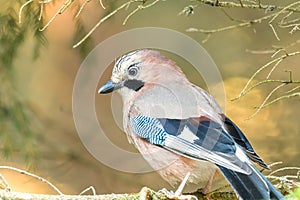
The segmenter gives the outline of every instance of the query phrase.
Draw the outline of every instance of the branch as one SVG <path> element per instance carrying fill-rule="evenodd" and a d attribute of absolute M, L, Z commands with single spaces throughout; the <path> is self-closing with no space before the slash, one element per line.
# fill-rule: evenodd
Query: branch
<path fill-rule="evenodd" d="M 246 119 L 249 119 L 253 117 L 259 113 L 262 109 L 275 103 L 279 101 L 280 100 L 289 98 L 294 97 L 300 97 L 300 93 L 295 91 L 300 88 L 300 86 L 297 86 L 289 90 L 280 96 L 272 100 L 270 100 L 274 93 L 278 91 L 281 88 L 287 85 L 294 84 L 300 85 L 300 81 L 294 80 L 293 81 L 292 71 L 288 70 L 284 71 L 289 73 L 289 77 L 287 80 L 283 80 L 269 79 L 275 70 L 278 68 L 279 64 L 289 57 L 300 55 L 300 51 L 290 53 L 289 54 L 285 48 L 277 48 L 277 50 L 271 51 L 270 50 L 264 51 L 253 51 L 253 53 L 273 53 L 271 57 L 273 58 L 274 56 L 279 54 L 279 52 L 284 52 L 284 55 L 277 57 L 270 61 L 266 64 L 259 68 L 250 78 L 238 96 L 230 100 L 232 100 L 233 101 L 239 99 L 247 94 L 255 88 L 256 88 L 263 85 L 273 83 L 280 83 L 280 85 L 279 85 L 274 88 L 270 92 L 259 106 L 255 107 L 256 111 Z M 264 70 L 269 67 L 271 67 L 264 80 L 258 82 L 250 86 L 250 82 L 251 84 L 255 78 Z M 294 43 L 290 45 L 287 45 L 290 47 L 299 42 L 299 40 Z"/>
<path fill-rule="evenodd" d="M 264 16 L 260 18 L 249 20 L 236 20 L 234 19 L 222 9 L 222 10 L 231 21 L 240 22 L 237 24 L 214 29 L 204 29 L 190 28 L 185 31 L 190 32 L 197 32 L 207 34 L 207 37 L 201 42 L 205 43 L 209 39 L 212 34 L 216 33 L 230 30 L 243 27 L 250 27 L 251 25 L 261 23 L 266 20 L 271 19 L 267 23 L 271 29 L 276 39 L 279 41 L 280 39 L 275 28 L 273 23 L 280 17 L 282 16 L 281 20 L 277 24 L 279 28 L 291 28 L 290 33 L 292 34 L 299 30 L 300 30 L 300 22 L 299 24 L 300 18 L 288 20 L 288 18 L 295 14 L 300 12 L 300 9 L 298 5 L 300 1 L 295 2 L 283 7 L 279 6 L 271 5 L 264 5 L 259 2 L 255 4 L 245 4 L 240 1 L 240 3 L 228 2 L 212 0 L 198 0 L 199 2 L 213 6 L 224 8 L 252 8 L 252 9 L 256 8 L 263 9 L 267 12 L 268 11 L 278 11 L 274 13 Z"/>
<path fill-rule="evenodd" d="M 256 4 L 242 3 L 241 4 L 242 0 L 238 3 L 227 1 L 206 0 L 196 0 L 200 3 L 202 3 L 208 5 L 217 7 L 230 8 L 241 8 L 256 9 L 260 9 L 268 11 L 281 10 L 285 9 L 285 10 L 289 11 L 296 12 L 300 13 L 300 8 L 294 7 L 290 7 L 286 9 L 285 8 L 284 6 L 271 5 L 261 4 L 259 0 Z M 300 3 L 299 1 L 298 3 Z"/>
<path fill-rule="evenodd" d="M 263 108 L 272 104 L 274 104 L 274 103 L 279 101 L 283 99 L 294 97 L 300 97 L 300 92 L 296 92 L 298 93 L 288 94 L 290 95 L 284 95 L 277 98 L 269 102 L 264 105 L 263 105 L 262 109 Z"/>
<path fill-rule="evenodd" d="M 13 167 L 7 166 L 0 166 L 0 169 L 6 169 L 15 171 L 21 173 L 19 174 L 23 174 L 34 178 L 39 180 L 40 181 L 45 183 L 55 190 L 59 195 L 60 195 L 64 194 L 53 184 L 49 181 L 37 175 L 31 173 L 24 170 Z M 7 186 L 9 186 L 3 176 L 0 178 L 2 178 L 2 182 L 6 183 Z M 11 190 L 10 188 L 9 190 Z"/>
<path fill-rule="evenodd" d="M 236 24 L 235 25 L 227 26 L 215 29 L 204 29 L 190 28 L 185 31 L 190 32 L 197 32 L 205 34 L 209 35 L 207 37 L 210 37 L 212 34 L 225 31 L 234 29 L 244 27 L 250 26 L 254 24 L 261 23 L 265 20 L 270 19 L 276 15 L 278 14 L 276 13 L 272 13 L 274 14 L 267 15 L 263 17 L 256 19 L 251 20 Z M 207 38 L 203 41 L 203 43 L 207 41 Z M 230 19 L 233 21 L 233 20 L 231 17 Z M 226 15 L 228 16 L 227 13 Z"/>
<path fill-rule="evenodd" d="M 73 44 L 73 48 L 76 48 L 77 47 L 85 41 L 99 26 L 105 21 L 114 15 L 122 9 L 125 8 L 131 4 L 129 3 L 135 2 L 135 0 L 130 0 L 132 1 L 129 1 L 123 4 L 113 11 L 111 12 L 107 15 L 99 20 L 99 21 L 85 36 L 78 42 L 74 45 Z"/>
<path fill-rule="evenodd" d="M 49 181 L 39 176 L 18 168 L 7 166 L 0 166 L 0 169 L 6 169 L 14 171 L 24 175 L 32 177 L 48 185 L 58 193 L 58 195 L 34 194 L 24 193 L 12 191 L 12 190 L 5 178 L 0 173 L 0 181 L 3 185 L 0 184 L 0 199 L 11 200 L 27 200 L 31 199 L 40 200 L 44 199 L 53 200 L 63 200 L 67 199 L 78 200 L 84 199 L 85 200 L 92 200 L 96 199 L 98 200 L 121 199 L 125 200 L 140 199 L 158 199 L 162 200 L 166 199 L 173 199 L 173 197 L 168 197 L 162 192 L 157 192 L 153 190 L 146 187 L 143 187 L 140 192 L 136 193 L 126 194 L 109 194 L 97 195 L 95 190 L 93 186 L 91 186 L 82 191 L 79 195 L 68 195 L 64 194 L 53 184 Z M 224 200 L 230 199 L 231 200 L 235 200 L 236 197 L 233 191 L 223 192 L 224 188 L 220 188 L 208 194 L 203 194 L 198 191 L 184 195 L 187 197 L 196 197 L 200 199 L 204 199 L 208 198 L 212 199 L 218 199 L 222 198 Z M 92 195 L 82 195 L 88 191 L 92 191 Z M 183 188 L 185 184 L 178 186 Z"/>
<path fill-rule="evenodd" d="M 154 5 L 160 1 L 161 0 L 155 0 L 152 2 L 146 5 L 144 5 L 147 0 L 131 0 L 121 5 L 117 8 L 111 12 L 107 15 L 100 19 L 98 23 L 84 36 L 81 40 L 74 45 L 73 44 L 73 48 L 75 48 L 77 47 L 85 41 L 100 25 L 111 17 L 118 13 L 119 11 L 123 9 L 127 10 L 132 3 L 140 3 L 132 12 L 127 15 L 123 22 L 123 25 L 125 25 L 128 19 L 133 15 L 139 11 L 150 7 Z"/>
<path fill-rule="evenodd" d="M 138 5 L 136 9 L 135 9 L 128 15 L 127 16 L 123 22 L 122 25 L 125 25 L 130 17 L 132 16 L 139 11 L 143 9 L 149 8 L 149 7 L 153 6 L 161 0 L 156 0 L 151 3 L 145 6 L 143 5 Z"/>
<path fill-rule="evenodd" d="M 141 199 L 145 200 L 149 199 L 158 200 L 166 200 L 171 199 L 165 195 L 165 194 L 161 192 L 157 192 L 147 187 L 143 187 L 138 193 L 124 194 L 107 194 L 97 195 L 94 188 L 91 186 L 86 189 L 78 195 L 68 195 L 64 194 L 59 191 L 59 195 L 35 194 L 26 193 L 11 191 L 10 187 L 4 177 L 0 174 L 1 179 L 4 184 L 4 188 L 0 190 L 0 199 L 11 200 L 29 200 L 33 199 L 38 200 L 64 200 L 68 199 L 77 200 L 108 200 L 121 199 L 126 200 Z M 274 183 L 278 183 L 275 186 L 282 191 L 289 193 L 296 187 L 300 187 L 299 180 L 299 175 L 300 167 L 284 167 L 275 170 L 271 172 L 267 175 L 267 178 Z M 228 185 L 224 185 L 226 186 L 220 188 L 205 195 L 199 192 L 190 193 L 185 196 L 190 197 L 195 197 L 199 199 L 209 199 L 236 200 L 237 198 L 233 191 L 225 192 L 221 192 L 225 190 L 224 189 L 228 190 Z M 26 171 L 12 167 L 6 166 L 1 166 L 1 169 L 7 169 L 19 172 L 22 174 L 30 176 L 49 184 L 50 182 L 38 176 Z M 290 173 L 288 174 L 279 176 L 276 174 L 288 171 L 292 170 L 296 171 L 296 175 Z M 282 164 L 282 162 L 278 162 L 268 165 L 273 167 L 275 165 Z M 90 190 L 93 193 L 90 195 L 82 195 Z"/>
<path fill-rule="evenodd" d="M 20 7 L 19 12 L 19 23 L 22 23 L 22 13 L 24 8 L 28 5 L 34 1 L 32 0 L 30 0 L 26 2 Z"/>
<path fill-rule="evenodd" d="M 242 93 L 237 97 L 233 98 L 235 99 L 230 99 L 233 101 L 240 98 L 240 97 L 244 96 L 255 88 L 262 85 L 267 84 L 274 83 L 289 84 L 293 83 L 296 84 L 300 84 L 300 81 L 296 81 L 284 80 L 276 80 L 270 79 L 267 79 L 260 81 L 257 83 L 248 88 Z M 296 86 L 296 89 L 294 88 L 296 91 L 297 87 Z"/>
<path fill-rule="evenodd" d="M 45 26 L 40 29 L 40 31 L 44 31 L 54 20 L 58 15 L 63 13 L 72 3 L 75 0 L 66 0 L 62 5 L 51 18 L 46 24 Z"/>
<path fill-rule="evenodd" d="M 258 69 L 251 77 L 246 84 L 238 96 L 230 100 L 232 100 L 233 101 L 239 99 L 243 96 L 249 92 L 248 88 L 250 84 L 259 73 L 273 64 L 274 64 L 273 69 L 275 65 L 276 66 L 285 59 L 289 57 L 299 55 L 300 53 L 300 51 L 295 51 L 297 52 L 288 53 L 277 58 L 272 60 Z M 268 80 L 265 82 L 273 82 L 269 80 Z M 269 73 L 267 77 L 269 77 Z M 272 72 L 272 69 L 271 70 Z"/>
<path fill-rule="evenodd" d="M 255 112 L 246 119 L 250 119 L 252 118 L 259 113 L 261 109 L 265 107 L 266 103 L 273 94 L 274 93 L 279 89 L 287 84 L 288 83 L 283 83 L 273 89 L 267 96 L 264 100 L 259 107 L 258 106 L 256 111 L 257 112 Z"/>
<path fill-rule="evenodd" d="M 53 195 L 37 194 L 33 194 L 17 192 L 9 192 L 4 190 L 0 190 L 0 199 L 11 200 L 29 200 L 33 199 L 38 200 L 45 200 L 43 199 L 52 200 L 63 200 L 67 199 L 78 200 L 103 200 L 118 199 L 129 200 L 142 198 L 140 199 L 168 199 L 164 194 L 157 192 L 154 191 L 148 188 L 144 187 L 139 193 L 133 194 L 116 194 L 94 195 Z"/>
<path fill-rule="evenodd" d="M 261 4 L 260 1 L 254 2 L 256 1 L 240 0 L 238 3 L 233 1 L 204 0 L 197 0 L 199 3 L 216 7 L 225 8 L 233 8 L 254 9 L 258 9 L 263 10 L 267 12 L 273 11 L 277 11 L 277 12 L 260 18 L 241 22 L 235 25 L 230 26 L 216 29 L 208 30 L 191 28 L 186 31 L 193 32 L 199 32 L 207 34 L 207 37 L 205 41 L 214 33 L 229 30 L 240 27 L 250 26 L 253 24 L 260 23 L 265 20 L 270 19 L 268 23 L 278 41 L 280 36 L 278 36 L 274 26 L 272 23 L 280 16 L 289 13 L 283 17 L 278 25 L 281 28 L 291 28 L 290 33 L 293 33 L 300 30 L 299 18 L 295 19 L 288 20 L 289 17 L 295 13 L 300 13 L 300 6 L 299 8 L 300 1 L 297 1 L 286 6 L 280 6 L 268 4 Z M 131 4 L 135 3 L 139 3 L 134 10 L 130 12 L 124 20 L 122 25 L 125 25 L 128 19 L 132 16 L 139 11 L 150 7 L 162 0 L 128 0 L 121 5 L 99 20 L 97 24 L 78 42 L 72 47 L 75 48 L 79 46 L 83 42 L 105 21 L 123 9 L 127 10 Z M 44 26 L 40 28 L 40 31 L 44 31 L 55 19 L 58 16 L 66 11 L 75 0 L 65 0 L 61 6 Z M 19 10 L 19 21 L 21 24 L 21 15 L 24 8 L 31 3 L 36 3 L 40 4 L 40 13 L 39 20 L 41 20 L 43 14 L 44 4 L 47 4 L 51 2 L 54 3 L 53 0 L 42 0 L 38 1 L 28 0 L 23 4 Z M 79 16 L 86 5 L 86 4 L 92 0 L 84 0 L 76 14 L 75 18 Z M 184 13 L 187 15 L 192 14 L 196 6 L 188 6 Z M 105 9 L 102 0 L 98 0 L 103 10 Z M 229 17 L 228 14 L 224 13 Z"/>

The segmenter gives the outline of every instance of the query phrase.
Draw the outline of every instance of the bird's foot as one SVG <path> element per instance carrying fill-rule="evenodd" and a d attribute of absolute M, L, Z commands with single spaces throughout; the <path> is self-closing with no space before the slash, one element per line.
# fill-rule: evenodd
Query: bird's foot
<path fill-rule="evenodd" d="M 192 195 L 183 195 L 182 193 L 184 186 L 185 186 L 188 179 L 190 175 L 190 172 L 188 172 L 185 177 L 182 181 L 178 188 L 175 192 L 167 190 L 168 189 L 163 188 L 163 189 L 158 192 L 160 192 L 166 195 L 168 198 L 172 199 L 189 200 L 193 200 L 191 199 L 198 200 L 198 198 L 196 196 Z"/>
<path fill-rule="evenodd" d="M 162 189 L 159 192 L 164 194 L 165 195 L 170 199 L 188 200 L 198 200 L 198 198 L 194 195 L 187 195 L 179 194 L 175 193 L 178 191 L 174 192 L 172 190 L 168 190 L 165 188 Z"/>

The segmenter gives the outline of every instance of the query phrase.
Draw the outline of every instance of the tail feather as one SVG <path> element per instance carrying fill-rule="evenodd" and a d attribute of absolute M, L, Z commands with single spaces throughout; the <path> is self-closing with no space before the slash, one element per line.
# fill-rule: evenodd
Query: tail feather
<path fill-rule="evenodd" d="M 229 169 L 225 168 L 221 166 L 218 166 L 219 168 L 226 178 L 230 183 L 234 189 L 235 191 L 241 199 L 250 200 L 256 200 L 283 199 L 284 197 L 264 176 L 264 175 L 259 172 L 254 166 L 251 166 L 252 172 L 250 175 L 245 174 L 233 171 Z"/>

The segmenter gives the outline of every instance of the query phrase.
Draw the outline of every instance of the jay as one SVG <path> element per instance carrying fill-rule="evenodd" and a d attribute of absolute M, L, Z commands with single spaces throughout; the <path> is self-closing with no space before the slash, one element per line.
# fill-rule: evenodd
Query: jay
<path fill-rule="evenodd" d="M 263 199 L 283 199 L 282 195 L 251 162 L 252 161 L 264 168 L 270 169 L 256 153 L 243 133 L 222 111 L 213 97 L 204 90 L 191 83 L 185 76 L 175 62 L 154 50 L 146 49 L 140 49 L 129 53 L 120 57 L 116 62 L 113 69 L 111 79 L 100 88 L 98 93 L 102 94 L 109 93 L 116 90 L 121 94 L 123 102 L 123 125 L 130 142 L 134 144 L 151 166 L 168 182 L 173 185 L 185 179 L 189 183 L 200 184 L 207 183 L 208 189 L 216 171 L 220 171 L 228 181 L 239 198 L 252 200 Z"/>

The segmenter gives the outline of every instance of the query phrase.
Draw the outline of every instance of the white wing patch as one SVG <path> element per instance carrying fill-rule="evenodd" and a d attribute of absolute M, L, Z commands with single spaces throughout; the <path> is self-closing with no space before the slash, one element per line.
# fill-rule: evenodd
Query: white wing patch
<path fill-rule="evenodd" d="M 181 133 L 178 135 L 178 137 L 183 139 L 187 141 L 193 143 L 195 140 L 200 139 L 186 126 L 185 126 Z"/>
<path fill-rule="evenodd" d="M 236 145 L 237 148 L 236 149 L 235 155 L 243 162 L 247 162 L 250 163 L 249 159 L 248 158 L 245 154 L 241 149 L 240 147 Z"/>

